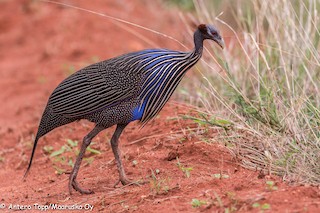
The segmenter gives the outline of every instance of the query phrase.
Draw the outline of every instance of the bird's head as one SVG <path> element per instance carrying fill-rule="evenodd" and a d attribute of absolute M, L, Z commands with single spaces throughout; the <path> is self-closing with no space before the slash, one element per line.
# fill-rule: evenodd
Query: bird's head
<path fill-rule="evenodd" d="M 203 37 L 203 39 L 209 39 L 214 41 L 223 49 L 225 45 L 223 40 L 218 30 L 213 26 L 212 25 L 200 24 L 198 27 L 198 29 L 201 33 Z"/>

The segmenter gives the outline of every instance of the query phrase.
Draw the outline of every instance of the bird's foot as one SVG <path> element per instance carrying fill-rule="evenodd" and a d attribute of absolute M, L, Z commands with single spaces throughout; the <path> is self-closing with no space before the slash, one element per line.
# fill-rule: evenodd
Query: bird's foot
<path fill-rule="evenodd" d="M 81 193 L 82 194 L 91 194 L 95 193 L 91 190 L 90 189 L 86 190 L 81 188 L 78 183 L 75 179 L 73 179 L 69 181 L 69 192 L 71 196 L 72 192 L 72 188 Z"/>

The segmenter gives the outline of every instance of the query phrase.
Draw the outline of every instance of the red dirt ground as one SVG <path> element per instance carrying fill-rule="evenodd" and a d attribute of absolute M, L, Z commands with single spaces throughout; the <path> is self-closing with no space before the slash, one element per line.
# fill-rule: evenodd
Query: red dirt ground
<path fill-rule="evenodd" d="M 76 192 L 69 196 L 67 185 L 68 174 L 57 174 L 54 165 L 60 165 L 46 154 L 43 148 L 49 145 L 58 150 L 69 139 L 80 141 L 92 127 L 90 123 L 83 121 L 65 126 L 53 131 L 39 141 L 33 166 L 29 175 L 24 182 L 22 178 L 26 169 L 38 123 L 48 97 L 58 83 L 73 71 L 97 59 L 103 60 L 126 52 L 147 48 L 161 47 L 174 49 L 181 48 L 176 43 L 162 37 L 125 25 L 120 25 L 109 20 L 89 13 L 52 4 L 29 0 L 23 1 L 2 0 L 0 18 L 0 92 L 0 138 L 1 142 L 0 157 L 0 211 L 8 212 L 10 205 L 30 205 L 33 213 L 37 210 L 34 204 L 39 204 L 39 208 L 49 204 L 85 206 L 89 204 L 93 206 L 93 212 L 278 212 L 320 212 L 320 191 L 318 187 L 304 186 L 291 186 L 281 181 L 281 178 L 273 176 L 262 176 L 257 172 L 241 168 L 222 145 L 203 143 L 200 136 L 214 137 L 218 134 L 214 132 L 202 132 L 194 122 L 182 119 L 181 115 L 190 113 L 189 108 L 171 101 L 155 120 L 142 129 L 135 123 L 129 125 L 120 139 L 123 159 L 128 176 L 135 180 L 141 179 L 150 182 L 139 186 L 135 185 L 112 187 L 119 179 L 109 141 L 114 128 L 106 130 L 94 139 L 95 143 L 92 147 L 101 151 L 101 155 L 90 155 L 95 159 L 90 165 L 82 164 L 78 179 L 82 187 L 91 189 L 96 193 L 91 195 L 82 195 Z M 166 7 L 155 1 L 116 1 L 106 0 L 84 1 L 65 2 L 127 20 L 176 37 L 184 43 L 189 39 L 188 35 L 181 35 L 179 30 L 184 28 L 179 20 L 178 11 Z M 197 208 L 192 206 L 192 199 L 198 199 L 201 205 Z M 274 181 L 276 188 L 268 187 L 266 182 L 270 180 Z M 69 171 L 71 167 L 67 165 L 59 166 Z M 186 173 L 187 168 L 192 168 L 189 178 Z M 228 175 L 224 178 L 216 178 L 218 174 Z M 67 156 L 75 158 L 75 154 L 67 153 Z M 253 203 L 259 203 L 260 207 L 253 207 Z M 185 131 L 193 128 L 193 134 Z M 176 158 L 179 157 L 180 167 Z"/>

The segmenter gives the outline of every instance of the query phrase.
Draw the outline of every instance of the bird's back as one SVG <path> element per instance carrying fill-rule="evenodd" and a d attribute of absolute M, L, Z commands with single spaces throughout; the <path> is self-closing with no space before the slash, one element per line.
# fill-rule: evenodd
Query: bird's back
<path fill-rule="evenodd" d="M 161 109 L 171 95 L 183 76 L 184 72 L 194 64 L 199 58 L 192 55 L 192 52 L 188 53 L 161 49 L 150 49 L 131 53 L 93 64 L 84 68 L 73 74 L 60 83 L 49 98 L 48 105 L 54 114 L 69 118 L 75 118 L 80 119 L 87 115 L 115 106 L 125 101 L 138 99 L 141 102 L 131 110 L 133 114 L 131 120 L 139 120 L 146 122 L 156 115 Z"/>

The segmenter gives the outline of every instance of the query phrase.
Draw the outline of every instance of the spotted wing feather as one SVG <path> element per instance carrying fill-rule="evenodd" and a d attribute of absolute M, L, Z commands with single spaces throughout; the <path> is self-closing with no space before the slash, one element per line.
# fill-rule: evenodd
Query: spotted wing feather
<path fill-rule="evenodd" d="M 139 88 L 139 76 L 130 74 L 130 70 L 123 64 L 126 63 L 118 58 L 105 61 L 91 65 L 77 72 L 70 76 L 62 82 L 60 84 L 54 91 L 50 97 L 48 104 L 51 105 L 53 112 L 69 118 L 74 118 L 83 116 L 117 104 L 133 97 Z"/>

